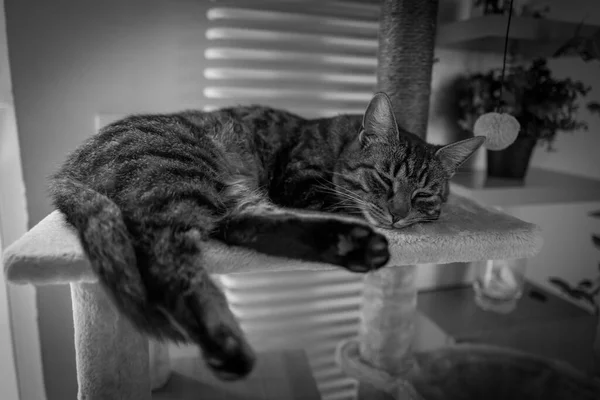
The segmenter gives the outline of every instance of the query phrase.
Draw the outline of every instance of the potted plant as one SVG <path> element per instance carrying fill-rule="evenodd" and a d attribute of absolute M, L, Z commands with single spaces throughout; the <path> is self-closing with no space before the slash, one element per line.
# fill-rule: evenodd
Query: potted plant
<path fill-rule="evenodd" d="M 463 0 L 463 7 L 469 13 L 468 17 L 475 17 L 491 15 L 505 15 L 512 11 L 519 16 L 534 18 L 543 18 L 550 12 L 550 6 L 546 4 L 537 4 L 534 2 L 519 2 L 511 8 L 511 0 Z"/>
<path fill-rule="evenodd" d="M 553 76 L 545 59 L 535 59 L 529 66 L 515 65 L 507 67 L 504 80 L 502 78 L 502 68 L 496 68 L 484 73 L 476 73 L 458 78 L 455 85 L 457 121 L 462 128 L 471 131 L 477 118 L 485 113 L 499 110 L 512 115 L 519 121 L 521 128 L 517 140 L 505 150 L 487 152 L 488 176 L 522 179 L 525 177 L 533 150 L 536 144 L 544 145 L 548 151 L 554 150 L 553 145 L 558 131 L 569 132 L 588 128 L 587 123 L 576 118 L 579 100 L 590 91 L 591 87 L 570 78 L 560 79 Z M 596 105 L 590 102 L 587 107 L 592 111 Z"/>

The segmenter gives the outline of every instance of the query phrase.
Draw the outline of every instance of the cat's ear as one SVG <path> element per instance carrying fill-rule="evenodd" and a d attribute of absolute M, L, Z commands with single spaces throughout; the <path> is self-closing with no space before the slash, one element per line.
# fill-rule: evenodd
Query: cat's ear
<path fill-rule="evenodd" d="M 460 141 L 444 146 L 437 150 L 435 154 L 449 172 L 453 174 L 459 166 L 463 164 L 468 158 L 472 156 L 475 152 L 485 141 L 485 137 L 481 136 L 475 136 L 475 137 Z"/>
<path fill-rule="evenodd" d="M 367 108 L 363 118 L 362 129 L 359 136 L 361 144 L 366 144 L 371 140 L 378 137 L 391 134 L 398 135 L 399 133 L 391 102 L 388 96 L 384 92 L 379 92 L 374 95 Z"/>

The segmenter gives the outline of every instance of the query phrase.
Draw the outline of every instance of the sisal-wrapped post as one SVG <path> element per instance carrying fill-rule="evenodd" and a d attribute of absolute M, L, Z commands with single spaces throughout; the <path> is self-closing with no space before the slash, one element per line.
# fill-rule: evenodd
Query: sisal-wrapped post
<path fill-rule="evenodd" d="M 378 65 L 378 90 L 387 93 L 391 99 L 398 123 L 405 129 L 425 139 L 427 129 L 438 0 L 383 0 L 380 21 Z M 413 336 L 416 307 L 416 291 L 414 279 L 416 266 L 389 266 L 365 276 L 361 329 L 359 339 L 360 357 L 366 363 L 391 375 L 400 376 L 407 374 L 412 366 L 410 352 Z M 364 384 L 358 394 L 365 398 L 374 398 L 375 394 Z"/>
<path fill-rule="evenodd" d="M 438 0 L 383 0 L 380 19 L 377 82 L 377 90 L 387 93 L 390 98 L 395 109 L 395 113 L 398 123 L 405 129 L 425 139 L 427 128 L 435 38 L 438 4 Z"/>

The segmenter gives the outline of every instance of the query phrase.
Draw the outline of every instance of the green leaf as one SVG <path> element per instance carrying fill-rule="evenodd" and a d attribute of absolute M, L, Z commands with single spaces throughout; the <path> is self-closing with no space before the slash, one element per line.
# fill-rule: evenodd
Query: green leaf
<path fill-rule="evenodd" d="M 592 282 L 592 281 L 588 279 L 583 279 L 585 280 L 580 281 L 578 285 L 577 286 L 578 289 L 586 289 L 591 287 L 593 283 Z"/>
<path fill-rule="evenodd" d="M 594 312 L 597 305 L 592 295 L 586 292 L 577 291 L 573 297 L 577 298 L 576 299 L 584 301 L 594 307 Z"/>
<path fill-rule="evenodd" d="M 592 240 L 595 246 L 600 249 L 600 236 L 593 234 L 592 236 Z"/>
<path fill-rule="evenodd" d="M 578 298 L 587 302 L 591 305 L 595 307 L 596 303 L 593 297 L 589 294 L 585 292 L 581 292 L 581 293 Z"/>
<path fill-rule="evenodd" d="M 572 295 L 573 290 L 569 284 L 560 278 L 554 277 L 549 277 L 549 282 L 555 286 L 560 290 L 566 294 L 568 295 Z"/>
<path fill-rule="evenodd" d="M 600 103 L 596 102 L 591 102 L 587 104 L 587 108 L 591 113 L 600 115 Z"/>
<path fill-rule="evenodd" d="M 583 299 L 588 300 L 589 296 L 590 297 L 588 293 L 584 291 L 578 289 L 574 289 L 568 294 L 572 297 L 576 299 Z"/>
<path fill-rule="evenodd" d="M 600 218 L 600 210 L 596 210 L 596 211 L 591 212 L 588 214 L 592 217 L 596 218 Z"/>

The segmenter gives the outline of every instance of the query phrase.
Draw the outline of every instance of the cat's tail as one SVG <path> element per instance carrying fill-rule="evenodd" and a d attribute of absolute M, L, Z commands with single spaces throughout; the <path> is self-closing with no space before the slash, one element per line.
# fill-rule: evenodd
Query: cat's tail
<path fill-rule="evenodd" d="M 119 208 L 111 199 L 86 185 L 70 177 L 56 174 L 51 180 L 50 189 L 55 207 L 65 215 L 67 222 L 74 226 L 93 270 L 103 285 L 108 289 L 107 294 L 112 297 L 117 306 L 131 318 L 134 324 L 143 326 L 148 313 L 138 309 L 131 309 L 132 304 L 146 304 L 146 292 L 137 266 L 135 249 Z"/>
<path fill-rule="evenodd" d="M 195 229 L 190 230 L 188 235 L 178 235 L 173 232 L 164 243 L 168 258 L 155 261 L 155 267 L 165 267 L 162 279 L 146 278 L 151 282 L 162 284 L 161 296 L 166 298 L 157 301 L 155 292 L 151 296 L 138 267 L 135 243 L 126 225 L 119 207 L 109 198 L 67 175 L 55 175 L 51 181 L 51 191 L 55 206 L 65 214 L 67 221 L 75 227 L 93 269 L 117 307 L 139 330 L 155 338 L 187 343 L 194 342 L 201 346 L 206 363 L 220 379 L 237 379 L 247 375 L 254 366 L 255 356 L 227 302 L 225 296 L 219 288 L 201 268 L 191 260 L 197 261 L 200 249 L 189 242 L 197 243 Z M 204 212 L 200 207 L 199 213 Z"/>

